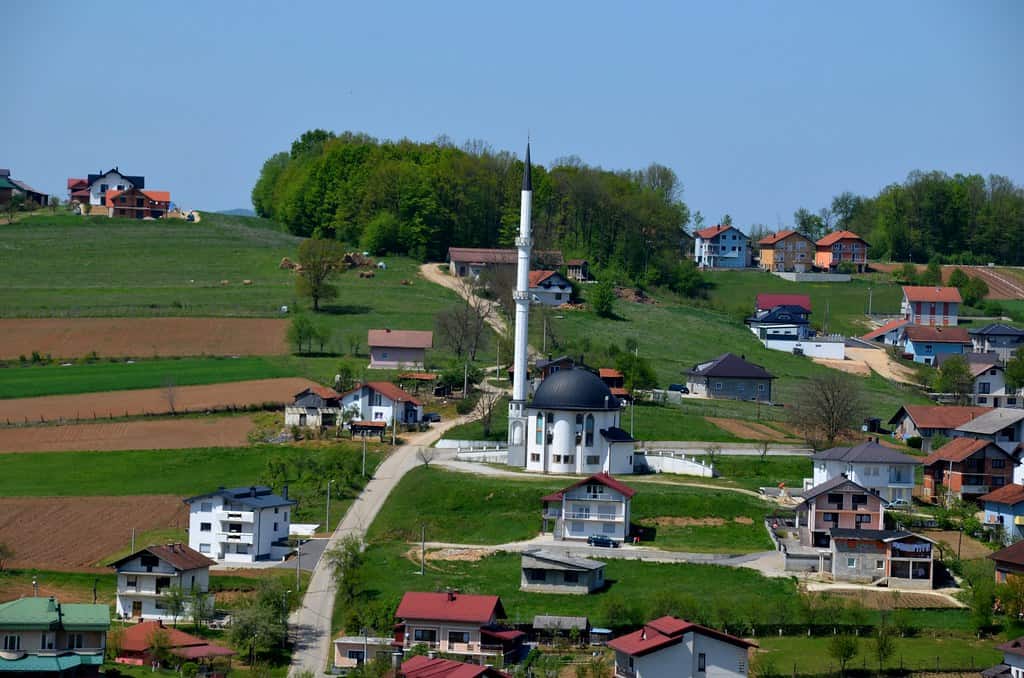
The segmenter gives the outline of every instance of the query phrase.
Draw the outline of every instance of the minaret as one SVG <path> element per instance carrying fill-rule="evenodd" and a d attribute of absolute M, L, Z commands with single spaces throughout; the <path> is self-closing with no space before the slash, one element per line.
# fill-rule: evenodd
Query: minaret
<path fill-rule="evenodd" d="M 513 393 L 509 408 L 508 446 L 509 450 L 508 465 L 526 466 L 526 440 L 527 418 L 525 410 L 527 391 L 529 304 L 529 276 L 531 252 L 531 225 L 532 191 L 530 148 L 528 143 L 526 151 L 521 196 L 521 212 L 519 236 L 515 242 L 517 250 L 517 269 L 516 288 L 513 294 L 515 309 Z"/>

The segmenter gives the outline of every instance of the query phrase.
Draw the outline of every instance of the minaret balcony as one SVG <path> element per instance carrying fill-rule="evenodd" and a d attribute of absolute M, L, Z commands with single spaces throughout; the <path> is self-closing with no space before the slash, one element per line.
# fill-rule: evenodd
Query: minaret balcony
<path fill-rule="evenodd" d="M 517 237 L 515 240 L 515 247 L 526 247 L 528 248 L 532 246 L 532 239 L 529 237 Z"/>
<path fill-rule="evenodd" d="M 529 291 L 514 290 L 512 293 L 513 301 L 529 301 Z"/>

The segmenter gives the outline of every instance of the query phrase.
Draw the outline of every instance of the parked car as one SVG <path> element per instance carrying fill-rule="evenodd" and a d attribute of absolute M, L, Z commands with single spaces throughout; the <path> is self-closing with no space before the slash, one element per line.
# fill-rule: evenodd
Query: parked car
<path fill-rule="evenodd" d="M 587 540 L 588 545 L 592 546 L 612 548 L 616 548 L 620 545 L 613 539 L 604 535 L 590 535 Z"/>
<path fill-rule="evenodd" d="M 909 509 L 911 506 L 911 502 L 904 498 L 896 498 L 889 502 L 887 508 L 894 509 Z"/>
<path fill-rule="evenodd" d="M 423 421 L 427 422 L 436 423 L 441 421 L 441 417 L 439 413 L 429 412 L 431 413 L 424 413 L 423 417 Z"/>
<path fill-rule="evenodd" d="M 678 392 L 684 394 L 689 394 L 689 389 L 685 385 L 679 384 L 670 384 L 668 387 L 668 391 L 673 391 Z"/>

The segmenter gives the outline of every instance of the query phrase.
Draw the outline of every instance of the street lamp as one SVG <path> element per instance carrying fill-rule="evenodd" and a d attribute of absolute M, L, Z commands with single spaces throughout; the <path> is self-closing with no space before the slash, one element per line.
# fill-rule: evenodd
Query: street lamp
<path fill-rule="evenodd" d="M 336 480 L 332 479 L 328 481 L 326 501 L 326 508 L 325 525 L 328 531 L 330 531 L 330 519 L 329 515 L 331 491 L 331 484 Z"/>

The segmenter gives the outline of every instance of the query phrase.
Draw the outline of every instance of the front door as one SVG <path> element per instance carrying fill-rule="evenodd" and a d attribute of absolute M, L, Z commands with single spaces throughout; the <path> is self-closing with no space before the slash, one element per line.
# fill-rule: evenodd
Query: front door
<path fill-rule="evenodd" d="M 132 609 L 131 616 L 134 620 L 134 618 L 138 618 L 142 616 L 142 601 L 137 600 L 132 602 Z"/>

